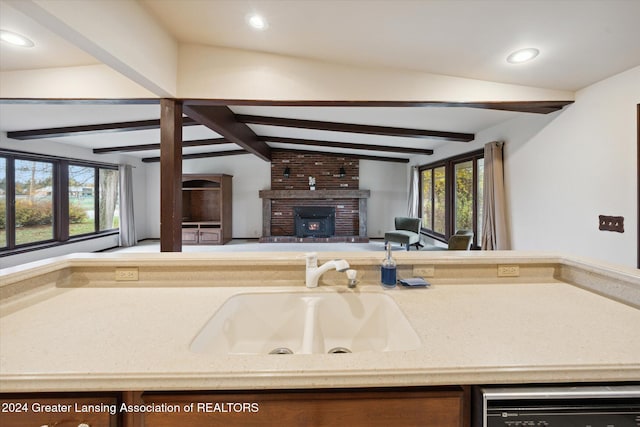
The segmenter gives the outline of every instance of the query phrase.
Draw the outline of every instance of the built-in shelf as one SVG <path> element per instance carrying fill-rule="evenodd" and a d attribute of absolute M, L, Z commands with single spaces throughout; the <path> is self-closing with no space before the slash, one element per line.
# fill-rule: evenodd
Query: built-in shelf
<path fill-rule="evenodd" d="M 224 244 L 232 239 L 232 176 L 221 174 L 187 174 L 182 176 L 182 240 L 184 244 Z"/>

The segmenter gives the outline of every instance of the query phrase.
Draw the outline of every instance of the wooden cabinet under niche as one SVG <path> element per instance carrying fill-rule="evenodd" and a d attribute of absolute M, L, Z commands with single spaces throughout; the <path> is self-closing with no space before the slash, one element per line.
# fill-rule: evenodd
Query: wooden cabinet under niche
<path fill-rule="evenodd" d="M 184 174 L 182 178 L 182 240 L 184 244 L 204 244 L 211 245 L 224 244 L 232 239 L 232 176 L 224 174 Z"/>

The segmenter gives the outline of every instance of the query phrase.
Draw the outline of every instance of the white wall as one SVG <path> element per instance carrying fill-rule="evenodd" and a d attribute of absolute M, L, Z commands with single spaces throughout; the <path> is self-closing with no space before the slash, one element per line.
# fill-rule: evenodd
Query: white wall
<path fill-rule="evenodd" d="M 509 216 L 510 239 L 513 250 L 531 250 L 558 251 L 574 255 L 590 257 L 635 267 L 637 258 L 637 214 L 638 192 L 636 182 L 637 164 L 636 104 L 640 103 L 640 66 L 599 82 L 576 93 L 575 103 L 556 113 L 548 115 L 527 114 L 476 134 L 476 139 L 468 145 L 450 144 L 437 150 L 434 156 L 420 156 L 412 159 L 412 164 L 426 164 L 442 158 L 481 148 L 485 143 L 496 140 L 504 140 L 505 183 Z M 625 233 L 598 231 L 598 217 L 601 214 L 625 217 Z"/>
<path fill-rule="evenodd" d="M 147 223 L 147 208 L 142 196 L 146 191 L 146 175 L 144 170 L 146 165 L 138 159 L 124 155 L 107 154 L 96 156 L 91 150 L 57 143 L 45 140 L 20 141 L 7 138 L 3 131 L 0 135 L 0 148 L 39 154 L 56 156 L 114 164 L 129 164 L 136 167 L 133 169 L 135 217 L 138 239 L 148 238 Z M 118 246 L 118 234 L 80 242 L 61 245 L 54 247 L 0 258 L 0 268 L 4 268 L 49 257 L 58 256 L 76 252 L 92 252 Z"/>
<path fill-rule="evenodd" d="M 529 123 L 512 122 L 506 131 L 519 136 L 510 140 L 506 153 L 506 183 L 509 196 L 513 249 L 524 250 L 553 250 L 610 261 L 636 267 L 638 215 L 637 214 L 638 192 L 636 182 L 637 136 L 636 107 L 640 100 L 640 66 L 595 84 L 576 93 L 576 102 L 554 117 L 536 132 L 529 126 L 530 137 L 522 137 Z M 625 233 L 598 231 L 598 214 L 625 216 Z"/>
<path fill-rule="evenodd" d="M 228 174 L 233 176 L 232 185 L 232 194 L 233 219 L 232 237 L 237 238 L 259 238 L 262 234 L 262 202 L 258 195 L 258 190 L 269 189 L 270 181 L 271 164 L 253 155 L 244 155 L 185 160 L 182 167 L 183 174 L 196 173 Z M 147 174 L 147 204 L 149 208 L 149 214 L 148 221 L 150 237 L 160 238 L 160 163 L 153 163 L 148 165 Z"/>
<path fill-rule="evenodd" d="M 408 166 L 404 163 L 398 163 L 364 160 L 360 160 L 360 176 L 359 183 L 360 189 L 369 189 L 372 193 L 367 202 L 367 226 L 368 236 L 372 238 L 383 238 L 385 231 L 393 229 L 395 216 L 407 216 L 408 196 Z"/>
<path fill-rule="evenodd" d="M 234 238 L 258 238 L 262 236 L 262 201 L 257 194 L 261 190 L 270 189 L 271 164 L 252 155 L 239 155 L 226 157 L 185 160 L 183 164 L 183 173 L 225 173 L 233 176 L 233 227 L 232 234 Z M 383 237 L 384 231 L 393 227 L 393 217 L 406 214 L 407 196 L 407 165 L 400 163 L 391 163 L 360 160 L 360 189 L 371 189 L 371 197 L 368 201 L 368 233 L 370 237 Z M 160 200 L 159 163 L 148 164 L 146 180 L 148 184 L 146 193 L 149 216 L 147 222 L 149 229 L 149 237 L 160 238 Z"/>

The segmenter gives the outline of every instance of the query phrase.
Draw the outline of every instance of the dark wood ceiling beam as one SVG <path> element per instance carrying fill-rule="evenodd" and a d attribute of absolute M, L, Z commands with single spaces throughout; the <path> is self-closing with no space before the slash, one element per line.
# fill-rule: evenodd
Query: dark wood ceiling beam
<path fill-rule="evenodd" d="M 378 156 L 362 155 L 350 153 L 339 153 L 322 151 L 310 150 L 306 150 L 288 149 L 278 148 L 279 151 L 285 151 L 293 153 L 310 154 L 322 154 L 343 155 L 351 157 L 355 157 L 359 159 L 365 160 L 369 160 L 387 162 L 405 163 L 409 163 L 409 159 L 403 158 Z"/>
<path fill-rule="evenodd" d="M 131 152 L 155 150 L 160 150 L 160 144 L 142 144 L 140 145 L 119 146 L 95 149 L 93 149 L 93 154 L 102 154 L 116 152 Z M 183 141 L 182 147 L 191 147 L 224 144 L 232 143 L 224 138 L 215 138 L 213 139 L 205 139 L 199 140 Z"/>
<path fill-rule="evenodd" d="M 249 154 L 249 152 L 245 150 L 230 150 L 224 151 L 201 153 L 187 154 L 181 156 L 183 160 L 191 159 L 206 158 L 215 157 L 232 156 L 236 155 Z M 159 162 L 161 157 L 150 157 L 148 158 L 142 158 L 142 162 L 149 163 Z"/>
<path fill-rule="evenodd" d="M 291 144 L 339 148 L 372 151 L 394 152 L 401 153 L 431 155 L 435 152 L 430 149 L 415 148 L 409 147 L 381 146 L 382 145 L 363 144 L 329 141 L 311 140 L 305 139 L 278 137 L 261 136 L 260 139 L 267 142 L 284 143 Z"/>
<path fill-rule="evenodd" d="M 245 124 L 238 121 L 232 111 L 226 106 L 209 106 L 185 105 L 184 110 L 185 114 L 199 123 L 214 131 L 223 137 L 236 144 L 248 151 L 267 161 L 271 161 L 271 154 L 270 147 L 263 141 L 259 140 L 256 134 Z"/>
<path fill-rule="evenodd" d="M 470 142 L 475 138 L 475 134 L 417 129 L 412 129 L 392 127 L 369 125 L 329 122 L 310 120 L 244 115 L 236 115 L 235 118 L 241 122 L 262 125 L 288 127 L 329 131 L 354 133 L 402 137 L 425 138 L 461 142 Z"/>
<path fill-rule="evenodd" d="M 504 101 L 470 102 L 424 101 L 342 101 L 278 100 L 206 99 L 187 99 L 184 104 L 195 105 L 263 106 L 300 106 L 323 107 L 448 107 L 484 109 L 546 114 L 560 110 L 566 106 L 575 102 L 571 100 L 551 101 Z"/>
<path fill-rule="evenodd" d="M 25 140 L 66 137 L 111 132 L 125 132 L 155 129 L 160 129 L 160 120 L 154 119 L 152 120 L 147 120 L 123 122 L 76 126 L 18 131 L 7 132 L 7 137 L 12 139 Z M 188 117 L 182 117 L 182 126 L 191 126 L 200 124 Z"/>

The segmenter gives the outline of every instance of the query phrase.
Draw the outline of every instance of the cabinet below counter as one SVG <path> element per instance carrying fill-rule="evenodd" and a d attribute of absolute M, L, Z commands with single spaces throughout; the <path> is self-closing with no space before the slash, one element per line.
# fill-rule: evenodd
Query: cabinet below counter
<path fill-rule="evenodd" d="M 149 427 L 202 426 L 215 427 L 304 426 L 331 427 L 339 424 L 351 427 L 413 427 L 419 425 L 425 427 L 465 427 L 469 425 L 470 415 L 469 387 L 411 387 L 407 388 L 368 389 L 235 391 L 197 392 L 129 392 L 101 395 L 71 394 L 45 394 L 39 393 L 8 395 L 0 395 L 0 425 L 5 427 L 44 426 L 73 427 Z"/>

